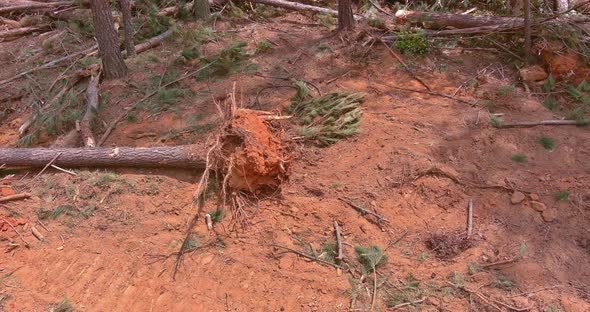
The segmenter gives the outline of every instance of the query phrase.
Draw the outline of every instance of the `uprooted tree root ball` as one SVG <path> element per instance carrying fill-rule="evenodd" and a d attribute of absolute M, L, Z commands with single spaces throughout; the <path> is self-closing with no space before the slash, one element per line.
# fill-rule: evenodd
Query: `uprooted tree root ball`
<path fill-rule="evenodd" d="M 291 157 L 287 148 L 283 145 L 280 135 L 275 132 L 268 123 L 272 120 L 280 118 L 268 112 L 237 108 L 234 95 L 230 94 L 227 101 L 223 104 L 217 104 L 219 111 L 224 123 L 207 154 L 206 161 L 206 168 L 197 189 L 195 200 L 200 212 L 204 206 L 211 180 L 213 177 L 220 205 L 224 210 L 228 205 L 237 221 L 242 222 L 245 214 L 242 208 L 252 198 L 274 194 L 280 190 L 281 185 L 288 177 Z"/>

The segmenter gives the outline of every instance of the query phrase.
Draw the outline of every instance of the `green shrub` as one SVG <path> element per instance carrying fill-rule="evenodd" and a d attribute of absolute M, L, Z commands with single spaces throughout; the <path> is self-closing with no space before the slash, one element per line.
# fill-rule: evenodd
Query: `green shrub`
<path fill-rule="evenodd" d="M 394 43 L 394 47 L 399 50 L 402 54 L 409 55 L 422 55 L 428 53 L 430 49 L 429 41 L 427 37 L 424 33 L 418 32 L 409 32 L 405 31 L 399 33 L 398 38 Z"/>

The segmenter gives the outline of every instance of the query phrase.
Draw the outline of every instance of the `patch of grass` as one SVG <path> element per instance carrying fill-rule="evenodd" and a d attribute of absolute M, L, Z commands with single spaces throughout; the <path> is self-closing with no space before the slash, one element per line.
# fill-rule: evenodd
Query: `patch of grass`
<path fill-rule="evenodd" d="M 522 241 L 519 246 L 517 257 L 519 259 L 525 258 L 524 257 L 525 255 L 528 250 L 528 246 L 525 241 Z"/>
<path fill-rule="evenodd" d="M 261 54 L 266 52 L 272 49 L 272 44 L 270 41 L 266 40 L 262 40 L 257 44 L 255 52 L 257 54 Z"/>
<path fill-rule="evenodd" d="M 386 299 L 386 303 L 387 307 L 393 307 L 397 305 L 405 303 L 412 302 L 419 298 L 423 297 L 424 293 L 420 286 L 420 282 L 412 276 L 408 276 L 405 280 L 404 286 L 391 292 L 388 292 Z"/>
<path fill-rule="evenodd" d="M 528 156 L 524 155 L 526 154 L 516 153 L 518 154 L 514 154 L 511 158 L 512 161 L 520 163 L 523 163 L 528 161 Z"/>
<path fill-rule="evenodd" d="M 540 144 L 547 150 L 553 150 L 555 143 L 553 139 L 549 137 L 543 136 L 539 139 L 539 144 Z"/>
<path fill-rule="evenodd" d="M 554 196 L 555 200 L 560 201 L 565 201 L 569 199 L 570 193 L 569 191 L 559 191 L 554 194 Z"/>
<path fill-rule="evenodd" d="M 137 123 L 139 121 L 139 117 L 137 115 L 133 114 L 129 114 L 127 117 L 127 122 L 132 123 Z"/>
<path fill-rule="evenodd" d="M 503 86 L 498 88 L 497 93 L 497 94 L 501 96 L 506 95 L 514 95 L 515 93 L 515 86 L 511 84 L 512 85 Z"/>
<path fill-rule="evenodd" d="M 425 262 L 428 258 L 428 253 L 424 252 L 423 252 L 418 256 L 417 260 L 421 263 Z"/>
<path fill-rule="evenodd" d="M 361 268 L 363 275 L 367 275 L 374 270 L 379 266 L 383 264 L 387 261 L 387 256 L 383 252 L 382 248 L 374 245 L 369 247 L 357 246 L 354 247 L 358 260 L 361 264 Z"/>
<path fill-rule="evenodd" d="M 575 120 L 579 122 L 584 122 L 585 120 L 585 114 L 584 110 L 580 107 L 576 107 L 578 108 L 575 108 L 568 113 L 566 118 L 569 120 Z"/>
<path fill-rule="evenodd" d="M 451 282 L 452 282 L 454 287 L 457 288 L 464 286 L 464 274 L 461 272 L 459 272 L 455 271 L 450 277 Z"/>
<path fill-rule="evenodd" d="M 424 33 L 418 32 L 412 32 L 404 31 L 399 33 L 398 38 L 394 43 L 394 47 L 399 50 L 402 54 L 407 55 L 424 55 L 430 51 L 430 46 L 428 38 Z"/>
<path fill-rule="evenodd" d="M 468 262 L 468 273 L 469 275 L 473 275 L 481 271 L 481 268 L 478 263 L 474 262 L 470 262 L 469 264 Z"/>
<path fill-rule="evenodd" d="M 73 308 L 69 301 L 67 297 L 64 297 L 60 302 L 53 307 L 51 311 L 54 312 L 72 312 L 73 310 Z"/>
<path fill-rule="evenodd" d="M 382 19 L 376 18 L 369 18 L 367 22 L 369 26 L 373 27 L 374 28 L 385 30 L 387 29 L 387 27 L 385 23 Z"/>
<path fill-rule="evenodd" d="M 495 115 L 491 115 L 489 121 L 490 125 L 495 128 L 501 128 L 503 124 L 502 120 L 496 116 Z"/>
<path fill-rule="evenodd" d="M 500 274 L 496 276 L 496 281 L 492 283 L 492 287 L 494 287 L 502 289 L 510 289 L 514 287 L 514 282 L 505 276 Z"/>
<path fill-rule="evenodd" d="M 221 49 L 215 54 L 211 56 L 201 58 L 203 65 L 211 64 L 208 68 L 200 72 L 196 79 L 202 80 L 211 77 L 223 77 L 234 73 L 246 66 L 246 62 L 249 56 L 245 50 L 247 43 L 242 41 L 236 42 L 225 48 Z"/>
<path fill-rule="evenodd" d="M 48 219 L 50 218 L 55 220 L 59 217 L 64 214 L 71 216 L 73 216 L 77 215 L 75 207 L 71 205 L 61 205 L 52 209 L 40 208 L 37 211 L 37 215 L 39 219 L 43 220 Z"/>
<path fill-rule="evenodd" d="M 195 233 L 191 233 L 182 244 L 181 251 L 187 251 L 195 249 L 199 247 L 200 246 L 198 238 Z"/>
<path fill-rule="evenodd" d="M 223 219 L 224 215 L 224 213 L 222 209 L 218 208 L 217 209 L 209 213 L 211 217 L 212 222 L 215 223 L 219 222 Z"/>
<path fill-rule="evenodd" d="M 155 113 L 163 111 L 167 111 L 173 108 L 178 103 L 181 98 L 185 98 L 189 93 L 188 90 L 177 88 L 169 87 L 171 88 L 160 89 L 150 100 L 145 103 L 142 107 L 152 113 Z"/>
<path fill-rule="evenodd" d="M 336 18 L 329 14 L 325 14 L 321 13 L 323 14 L 316 14 L 314 18 L 318 23 L 327 28 L 330 28 L 336 24 L 337 22 Z"/>
<path fill-rule="evenodd" d="M 139 57 L 143 62 L 156 63 L 161 63 L 162 61 L 162 60 L 159 55 L 155 52 L 151 51 L 147 51 L 149 52 L 141 53 L 139 56 Z"/>
<path fill-rule="evenodd" d="M 184 49 L 181 54 L 181 56 L 185 58 L 187 60 L 192 60 L 200 57 L 200 53 L 198 48 L 196 47 L 189 47 L 191 48 Z"/>
<path fill-rule="evenodd" d="M 333 263 L 335 263 L 335 262 L 337 255 L 336 243 L 333 241 L 328 241 L 324 245 L 320 254 L 320 258 L 326 261 Z"/>
<path fill-rule="evenodd" d="M 549 75 L 547 79 L 543 85 L 543 88 L 544 92 L 550 92 L 552 91 L 554 86 L 555 86 L 555 81 L 552 75 L 553 74 L 549 74 Z"/>
<path fill-rule="evenodd" d="M 551 110 L 557 109 L 558 103 L 556 99 L 552 97 L 548 97 L 543 100 L 542 105 L 548 109 Z"/>

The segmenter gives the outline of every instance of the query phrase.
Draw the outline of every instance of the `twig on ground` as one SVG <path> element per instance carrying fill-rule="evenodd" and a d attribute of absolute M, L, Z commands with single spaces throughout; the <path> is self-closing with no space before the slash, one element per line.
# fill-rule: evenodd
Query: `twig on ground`
<path fill-rule="evenodd" d="M 454 100 L 463 103 L 467 104 L 471 106 L 475 106 L 477 104 L 468 101 L 451 96 L 439 93 L 414 89 L 398 87 L 394 86 L 388 86 L 394 89 L 405 91 L 412 92 L 422 93 L 446 98 Z"/>
<path fill-rule="evenodd" d="M 470 239 L 472 235 L 472 231 L 473 211 L 473 203 L 472 199 L 469 199 L 467 211 L 467 239 Z"/>
<path fill-rule="evenodd" d="M 288 251 L 296 254 L 311 260 L 327 265 L 331 266 L 335 268 L 342 269 L 342 267 L 341 266 L 324 260 L 304 253 L 288 247 L 283 246 L 276 244 L 271 244 L 271 246 L 284 249 Z"/>
<path fill-rule="evenodd" d="M 385 42 L 381 39 L 379 39 L 381 42 L 387 49 L 400 63 L 412 78 L 417 81 L 429 91 L 432 91 L 430 87 L 422 80 L 414 74 L 409 67 L 398 54 L 393 51 L 386 42 Z"/>
<path fill-rule="evenodd" d="M 585 122 L 581 122 L 574 120 L 543 120 L 545 121 L 533 122 L 523 122 L 507 123 L 503 123 L 500 128 L 519 128 L 539 126 L 555 126 L 568 125 L 572 125 L 576 126 L 585 124 L 583 123 Z"/>
<path fill-rule="evenodd" d="M 493 39 L 489 37 L 485 37 L 485 39 L 486 39 L 492 43 L 497 46 L 501 49 L 517 59 L 521 61 L 523 61 L 523 58 L 516 54 L 500 43 Z"/>
<path fill-rule="evenodd" d="M 72 171 L 65 169 L 62 168 L 52 164 L 51 167 L 55 169 L 71 175 L 75 176 L 79 175 L 78 174 Z"/>
<path fill-rule="evenodd" d="M 29 247 L 29 244 L 18 231 L 8 220 L 4 219 L 3 218 L 3 222 L 4 222 L 10 226 L 13 230 L 25 244 L 26 247 Z"/>
<path fill-rule="evenodd" d="M 379 11 L 391 17 L 395 17 L 395 15 L 391 13 L 386 11 L 376 3 L 372 0 L 369 0 L 370 3 Z"/>
<path fill-rule="evenodd" d="M 0 203 L 4 203 L 12 201 L 20 200 L 30 198 L 31 196 L 31 194 L 27 193 L 21 193 L 19 194 L 11 195 L 3 197 L 0 197 Z"/>
<path fill-rule="evenodd" d="M 349 200 L 341 197 L 338 198 L 338 199 L 349 205 L 351 207 L 363 213 L 372 215 L 376 217 L 379 221 L 383 221 L 388 222 L 390 221 L 386 219 L 382 216 L 372 211 L 366 209 L 355 204 Z"/>
<path fill-rule="evenodd" d="M 43 241 L 44 240 L 44 236 L 37 230 L 35 226 L 32 226 L 31 230 L 33 235 L 40 241 Z"/>
<path fill-rule="evenodd" d="M 352 72 L 351 71 L 350 69 L 349 71 L 348 71 L 343 74 L 337 76 L 328 80 L 326 83 L 326 85 L 327 85 L 347 75 Z"/>
<path fill-rule="evenodd" d="M 339 262 L 341 262 L 344 258 L 342 246 L 341 235 L 339 225 L 337 221 L 335 219 L 334 224 L 334 226 L 336 239 L 337 249 L 337 253 L 336 260 Z"/>
<path fill-rule="evenodd" d="M 522 296 L 528 296 L 537 293 L 547 290 L 556 289 L 554 288 L 559 288 L 564 287 L 561 285 L 553 285 L 555 286 L 546 287 L 536 290 L 527 292 L 523 292 L 521 293 L 508 296 L 508 298 L 510 298 Z"/>
<path fill-rule="evenodd" d="M 424 297 L 420 299 L 412 302 L 407 302 L 396 305 L 388 309 L 391 310 L 395 310 L 408 306 L 421 303 L 425 300 L 426 300 L 426 297 Z"/>
<path fill-rule="evenodd" d="M 49 232 L 50 232 L 52 231 L 48 229 L 41 221 L 42 220 L 37 220 L 37 223 L 44 229 Z"/>
<path fill-rule="evenodd" d="M 135 103 L 129 107 L 111 123 L 101 138 L 96 145 L 97 147 L 102 146 L 108 137 L 114 129 L 118 123 L 126 117 L 131 111 L 137 107 L 142 103 L 150 98 L 155 95 L 163 89 L 171 85 L 179 82 L 190 77 L 195 75 L 205 69 L 213 65 L 216 62 L 212 62 L 194 71 L 184 75 L 177 79 L 162 86 L 161 87 L 145 96 Z"/>
<path fill-rule="evenodd" d="M 491 263 L 482 265 L 479 267 L 483 268 L 487 268 L 500 265 L 508 264 L 516 262 L 520 260 L 520 258 L 516 257 L 511 259 Z"/>
<path fill-rule="evenodd" d="M 50 162 L 46 164 L 46 165 L 31 181 L 31 182 L 36 180 L 47 168 L 53 164 L 62 153 L 60 152 L 59 152 L 52 158 Z"/>

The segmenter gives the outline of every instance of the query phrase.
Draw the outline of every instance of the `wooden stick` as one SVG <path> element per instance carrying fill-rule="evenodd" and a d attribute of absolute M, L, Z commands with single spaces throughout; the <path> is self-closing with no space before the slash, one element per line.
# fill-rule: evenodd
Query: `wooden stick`
<path fill-rule="evenodd" d="M 561 285 L 553 285 L 555 286 L 546 287 L 536 290 L 527 292 L 523 292 L 518 294 L 508 296 L 508 298 L 510 298 L 522 296 L 527 296 L 540 292 L 547 290 L 556 289 L 554 288 L 559 288 L 564 287 Z"/>
<path fill-rule="evenodd" d="M 53 164 L 62 153 L 60 152 L 58 152 L 47 164 L 31 181 L 33 181 L 37 179 L 47 168 Z"/>
<path fill-rule="evenodd" d="M 302 252 L 283 246 L 276 244 L 271 244 L 271 246 L 284 249 L 301 256 L 311 260 L 316 261 L 323 264 L 331 266 L 335 268 L 342 269 L 342 267 L 338 265 L 324 260 L 313 256 L 308 255 Z"/>
<path fill-rule="evenodd" d="M 470 239 L 472 234 L 472 228 L 473 210 L 473 203 L 472 199 L 469 199 L 467 213 L 467 239 Z"/>
<path fill-rule="evenodd" d="M 0 203 L 5 203 L 7 202 L 25 199 L 32 197 L 30 193 L 21 193 L 19 194 L 11 195 L 3 197 L 0 197 Z"/>
<path fill-rule="evenodd" d="M 334 224 L 335 234 L 336 238 L 337 250 L 337 255 L 336 260 L 338 260 L 338 262 L 341 262 L 344 258 L 343 254 L 341 237 L 339 225 L 337 221 L 335 219 Z"/>
<path fill-rule="evenodd" d="M 65 169 L 62 168 L 52 164 L 51 167 L 58 170 L 71 175 L 75 176 L 79 175 L 78 174 L 72 171 Z"/>
<path fill-rule="evenodd" d="M 16 233 L 19 237 L 25 244 L 26 247 L 29 247 L 29 244 L 16 229 L 8 220 L 4 219 L 2 220 L 9 225 Z"/>
<path fill-rule="evenodd" d="M 476 104 L 471 102 L 454 97 L 447 95 L 439 93 L 428 91 L 419 90 L 406 88 L 391 86 L 388 87 L 404 91 L 422 93 L 446 98 L 454 100 L 463 103 L 467 104 L 471 106 L 475 106 Z"/>
<path fill-rule="evenodd" d="M 426 298 L 427 297 L 424 297 L 420 299 L 412 302 L 408 302 L 399 304 L 394 306 L 389 309 L 391 310 L 395 310 L 411 305 L 422 303 Z"/>
<path fill-rule="evenodd" d="M 209 67 L 215 63 L 213 62 L 206 65 L 175 80 L 166 84 L 154 91 L 145 96 L 128 108 L 111 123 L 99 141 L 96 146 L 100 146 L 103 144 L 119 122 L 125 118 L 130 112 L 142 103 L 158 93 L 158 92 L 167 87 L 178 82 L 193 76 L 203 70 Z M 139 49 L 136 50 L 139 52 Z"/>
<path fill-rule="evenodd" d="M 48 25 L 43 25 L 41 26 L 25 27 L 13 29 L 2 31 L 0 31 L 0 39 L 4 39 L 6 40 L 18 37 L 48 28 Z"/>
<path fill-rule="evenodd" d="M 574 120 L 543 120 L 545 121 L 533 122 L 521 122 L 509 123 L 501 124 L 503 125 L 499 128 L 519 128 L 539 126 L 551 126 L 572 125 L 576 126 L 580 125 L 583 125 L 587 122 L 582 122 Z"/>
<path fill-rule="evenodd" d="M 488 268 L 494 266 L 508 264 L 516 262 L 521 259 L 519 258 L 512 258 L 512 259 L 495 262 L 483 265 L 481 265 L 481 268 Z"/>
<path fill-rule="evenodd" d="M 485 39 L 491 42 L 495 45 L 497 46 L 504 51 L 508 53 L 514 57 L 521 61 L 523 61 L 523 58 L 519 56 L 495 40 L 489 37 L 486 37 Z"/>
<path fill-rule="evenodd" d="M 95 147 L 96 141 L 92 132 L 91 125 L 94 118 L 95 113 L 98 109 L 99 95 L 99 85 L 100 73 L 91 77 L 87 87 L 86 97 L 87 107 L 85 114 L 82 119 L 81 124 L 81 133 L 84 143 L 85 147 Z"/>
<path fill-rule="evenodd" d="M 35 226 L 32 226 L 31 230 L 33 235 L 40 241 L 43 241 L 44 240 L 44 236 L 37 230 Z"/>
<path fill-rule="evenodd" d="M 353 208 L 363 213 L 372 215 L 376 217 L 379 221 L 383 221 L 390 222 L 382 216 L 372 211 L 368 210 L 353 203 L 347 199 L 343 198 L 339 197 L 341 198 L 337 198 L 347 204 Z"/>
<path fill-rule="evenodd" d="M 381 39 L 379 39 L 381 42 L 387 49 L 400 63 L 412 78 L 417 81 L 429 91 L 432 91 L 428 85 L 427 85 L 411 71 L 408 65 L 404 62 L 400 56 L 396 53 Z"/>
<path fill-rule="evenodd" d="M 14 5 L 12 6 L 0 7 L 0 14 L 3 14 L 19 12 L 37 9 L 55 8 L 60 7 L 67 6 L 71 6 L 76 3 L 73 1 L 62 1 L 60 2 L 49 2 L 45 3 L 41 2 L 33 2 L 25 4 Z"/>

